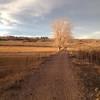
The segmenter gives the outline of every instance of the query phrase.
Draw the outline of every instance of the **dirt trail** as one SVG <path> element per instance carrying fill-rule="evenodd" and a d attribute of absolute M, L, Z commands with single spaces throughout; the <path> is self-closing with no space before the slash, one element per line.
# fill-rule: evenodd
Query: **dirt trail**
<path fill-rule="evenodd" d="M 10 99 L 1 99 L 4 100 L 85 100 L 82 96 L 83 94 L 79 84 L 79 80 L 77 80 L 78 78 L 75 71 L 73 69 L 67 56 L 67 55 L 68 54 L 63 52 L 53 56 L 47 60 L 44 64 L 42 64 L 40 69 L 34 73 L 32 71 L 31 74 L 25 80 L 21 90 L 15 93 L 13 92 L 15 91 L 9 92 L 6 97 Z"/>

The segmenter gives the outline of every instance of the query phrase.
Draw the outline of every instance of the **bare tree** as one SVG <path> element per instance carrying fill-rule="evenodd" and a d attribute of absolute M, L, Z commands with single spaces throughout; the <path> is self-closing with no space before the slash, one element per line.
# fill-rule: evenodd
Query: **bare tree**
<path fill-rule="evenodd" d="M 54 21 L 52 27 L 53 27 L 53 31 L 55 39 L 55 42 L 56 48 L 57 46 L 59 51 L 62 47 L 63 50 L 67 45 L 68 42 L 71 38 L 71 25 L 67 19 L 63 18 L 64 19 L 59 19 Z"/>

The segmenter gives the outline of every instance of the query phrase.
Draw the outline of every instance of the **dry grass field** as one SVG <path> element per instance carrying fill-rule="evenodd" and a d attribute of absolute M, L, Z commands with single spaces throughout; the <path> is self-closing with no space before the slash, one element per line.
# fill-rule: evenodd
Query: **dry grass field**
<path fill-rule="evenodd" d="M 48 51 L 46 52 L 34 52 L 30 53 L 26 52 L 18 53 L 15 52 L 11 53 L 12 52 L 6 53 L 0 53 L 0 96 L 6 92 L 11 89 L 11 91 L 13 87 L 14 89 L 15 90 L 20 89 L 21 82 L 24 81 L 25 77 L 27 77 L 31 71 L 37 72 L 35 71 L 39 69 L 39 65 L 43 63 L 49 56 L 55 53 L 55 52 Z"/>
<path fill-rule="evenodd" d="M 53 46 L 52 42 L 48 41 L 44 42 L 40 41 L 35 42 L 21 41 L 15 40 L 17 41 L 11 40 L 7 41 L 0 41 L 0 46 L 24 46 L 28 47 L 26 46 L 31 47 L 31 46 L 34 47 L 38 47 L 36 46 L 41 47 L 52 47 Z"/>
<path fill-rule="evenodd" d="M 34 72 L 38 71 L 41 64 L 45 63 L 46 60 L 52 55 L 56 53 L 57 49 L 52 46 L 46 46 L 46 43 L 41 44 L 33 46 L 34 42 L 31 46 L 30 44 L 32 43 L 27 44 L 29 43 L 23 45 L 19 43 L 19 44 L 16 45 L 9 42 L 8 44 L 7 44 L 3 42 L 3 43 L 0 44 L 0 97 L 7 95 L 5 93 L 10 90 L 16 90 L 14 91 L 20 90 L 21 86 L 20 88 L 21 85 L 24 81 L 30 74 L 31 71 L 35 71 Z M 100 98 L 100 41 L 98 40 L 75 40 L 69 44 L 67 48 L 67 52 L 70 60 L 70 63 L 72 63 L 74 71 L 78 74 L 81 80 L 85 87 L 84 91 L 86 98 L 86 100 L 100 100 L 97 98 Z"/>
<path fill-rule="evenodd" d="M 85 89 L 84 89 L 85 91 L 84 92 L 86 96 L 86 100 L 99 100 L 100 98 L 100 40 L 93 40 L 87 41 L 83 40 L 82 42 L 82 40 L 79 42 L 75 42 L 70 45 L 68 49 L 67 47 L 67 51 L 69 52 L 69 58 L 70 58 L 72 63 L 75 70 L 77 70 L 78 74 L 82 80 L 82 83 L 84 83 Z"/>
<path fill-rule="evenodd" d="M 20 41 L 15 42 L 13 41 L 2 41 L 4 42 L 0 42 L 0 96 L 5 92 L 10 89 L 12 88 L 16 88 L 14 89 L 16 90 L 20 88 L 20 84 L 22 80 L 23 81 L 25 77 L 29 74 L 31 70 L 34 71 L 32 70 L 36 71 L 39 67 L 39 65 L 43 63 L 49 56 L 55 53 L 56 49 L 56 48 L 51 47 L 50 48 L 47 42 L 47 44 L 46 43 L 36 43 L 36 44 L 31 42 L 23 43 Z M 46 45 L 48 45 L 47 47 Z"/>
<path fill-rule="evenodd" d="M 32 53 L 37 52 L 54 52 L 58 49 L 57 48 L 49 47 L 31 47 L 17 46 L 10 46 L 12 47 L 8 46 L 0 46 L 0 53 L 19 53 L 23 52 L 21 53 L 26 52 L 27 54 L 27 52 L 31 53 L 34 52 Z"/>

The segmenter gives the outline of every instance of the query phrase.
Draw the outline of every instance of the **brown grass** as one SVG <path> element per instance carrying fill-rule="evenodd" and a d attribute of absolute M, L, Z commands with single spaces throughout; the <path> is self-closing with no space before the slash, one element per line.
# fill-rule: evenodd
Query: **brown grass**
<path fill-rule="evenodd" d="M 55 53 L 56 49 L 57 48 L 52 47 L 51 44 L 52 43 L 46 42 L 31 42 L 15 41 L 0 41 L 0 95 L 4 92 L 9 89 L 16 89 L 20 87 L 20 82 L 22 82 L 27 75 L 31 71 L 37 70 L 39 68 L 39 64 L 43 63 L 45 60 L 46 59 L 51 55 Z"/>
<path fill-rule="evenodd" d="M 39 47 L 52 47 L 53 45 L 52 41 L 50 42 L 46 41 L 46 42 L 39 41 L 35 42 L 31 42 L 21 41 L 15 40 L 17 41 L 11 40 L 7 41 L 0 41 L 0 46 L 24 46 L 28 47 L 26 46 Z"/>
<path fill-rule="evenodd" d="M 2 53 L 9 52 L 7 53 L 16 52 L 14 53 L 19 52 L 53 52 L 57 51 L 57 48 L 49 47 L 31 47 L 17 46 L 10 46 L 12 47 L 8 46 L 0 46 L 0 52 Z"/>
<path fill-rule="evenodd" d="M 31 70 L 33 72 L 40 68 L 39 65 L 43 63 L 49 56 L 55 53 L 56 52 L 52 52 L 48 50 L 48 52 L 39 52 L 40 49 L 39 48 L 38 52 L 26 53 L 25 52 L 25 51 L 21 53 L 16 53 L 16 50 L 14 53 L 14 50 L 12 54 L 12 52 L 6 53 L 0 53 L 0 97 L 6 93 L 6 91 L 11 90 L 20 90 L 22 85 L 21 85 L 25 78 L 29 75 L 30 75 Z"/>
<path fill-rule="evenodd" d="M 100 41 L 96 42 L 97 41 L 93 40 L 89 42 L 83 41 L 71 44 L 67 50 L 69 52 L 69 56 L 73 65 L 73 66 L 75 69 L 76 71 L 77 69 L 78 74 L 82 80 L 83 84 L 84 82 L 85 89 L 84 89 L 85 91 L 83 92 L 87 94 L 85 94 L 86 96 L 86 100 L 98 100 L 100 99 Z M 97 99 L 98 97 L 99 99 Z"/>
<path fill-rule="evenodd" d="M 21 89 L 21 85 L 27 75 L 29 75 L 30 71 L 35 71 L 40 68 L 39 67 L 38 65 L 42 63 L 51 55 L 55 53 L 56 50 L 57 52 L 57 48 L 49 47 L 44 47 L 43 46 L 43 45 L 38 44 L 43 47 L 36 47 L 29 46 L 27 43 L 27 46 L 0 46 L 0 84 L 0 96 L 4 93 L 9 90 L 19 90 Z M 81 78 L 86 88 L 85 89 L 86 97 L 87 99 L 85 100 L 92 100 L 100 91 L 100 42 L 92 41 L 93 42 L 79 41 L 77 42 L 75 42 L 71 43 L 67 49 L 68 53 L 69 51 L 69 56 L 72 62 L 73 66 L 78 73 L 78 74 Z M 95 98 L 94 100 L 96 100 Z"/>

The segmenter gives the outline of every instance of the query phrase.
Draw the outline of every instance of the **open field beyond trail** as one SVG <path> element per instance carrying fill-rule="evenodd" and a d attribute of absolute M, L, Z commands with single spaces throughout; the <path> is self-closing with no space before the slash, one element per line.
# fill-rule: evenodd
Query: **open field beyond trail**
<path fill-rule="evenodd" d="M 13 41 L 15 40 L 12 40 L 8 41 L 0 41 L 0 46 L 21 46 L 28 47 L 26 46 L 30 47 L 28 46 L 33 47 L 52 47 L 53 45 L 53 43 L 51 42 L 46 41 L 46 42 L 39 41 L 35 42 L 33 41 L 34 42 L 30 41 L 32 42 L 24 41 L 18 41 L 20 40 Z"/>
<path fill-rule="evenodd" d="M 34 52 L 32 53 L 37 52 L 53 52 L 57 51 L 57 48 L 49 47 L 31 47 L 17 46 L 10 46 L 12 47 L 8 46 L 0 46 L 0 53 L 8 53 L 6 52 L 11 53 L 15 52 L 13 53 L 21 52 L 31 52 L 29 53 Z"/>

